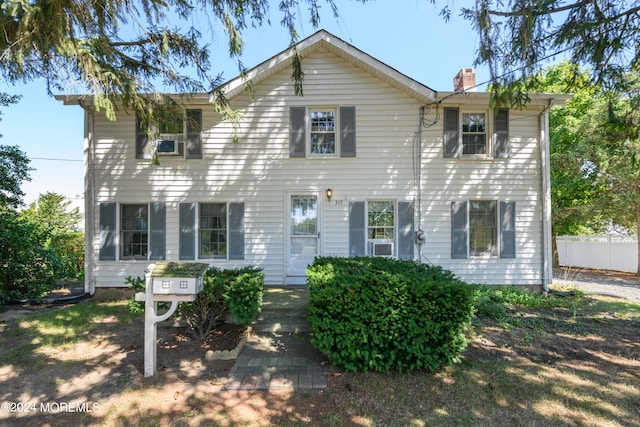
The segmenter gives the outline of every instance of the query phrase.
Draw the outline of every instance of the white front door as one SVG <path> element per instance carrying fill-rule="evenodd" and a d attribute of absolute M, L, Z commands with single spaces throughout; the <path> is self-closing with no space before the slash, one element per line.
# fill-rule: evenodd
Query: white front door
<path fill-rule="evenodd" d="M 319 229 L 320 231 L 318 197 L 316 194 L 290 194 L 288 198 L 289 211 L 287 229 L 288 229 L 287 244 L 287 284 L 302 284 L 306 283 L 306 269 L 313 261 L 315 257 L 319 254 L 320 240 Z"/>

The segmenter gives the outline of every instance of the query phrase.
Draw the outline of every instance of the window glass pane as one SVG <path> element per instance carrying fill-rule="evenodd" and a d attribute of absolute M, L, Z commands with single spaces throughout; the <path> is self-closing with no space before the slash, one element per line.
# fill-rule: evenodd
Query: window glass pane
<path fill-rule="evenodd" d="M 315 255 L 317 250 L 317 239 L 314 237 L 306 237 L 292 236 L 291 241 L 291 254 L 296 255 Z"/>
<path fill-rule="evenodd" d="M 335 154 L 335 134 L 331 134 L 327 133 L 324 134 L 320 133 L 311 133 L 311 154 Z"/>
<path fill-rule="evenodd" d="M 484 133 L 486 128 L 485 123 L 485 113 L 463 113 L 463 132 Z"/>
<path fill-rule="evenodd" d="M 317 201 L 315 197 L 293 196 L 291 200 L 292 205 L 291 208 L 291 235 L 294 236 L 308 235 L 317 236 Z"/>
<path fill-rule="evenodd" d="M 148 205 L 122 205 L 121 210 L 121 259 L 146 259 L 148 252 Z"/>
<path fill-rule="evenodd" d="M 497 203 L 494 201 L 471 201 L 469 212 L 469 235 L 470 255 L 475 256 L 497 256 Z"/>
<path fill-rule="evenodd" d="M 200 258 L 206 258 L 225 259 L 227 255 L 227 207 L 225 203 L 215 203 L 211 204 L 200 204 L 199 228 L 200 250 Z"/>
<path fill-rule="evenodd" d="M 315 111 L 311 111 L 311 132 L 335 132 L 335 111 L 325 111 L 321 112 Z"/>
<path fill-rule="evenodd" d="M 486 154 L 486 120 L 485 113 L 462 113 L 462 132 L 463 154 Z"/>
<path fill-rule="evenodd" d="M 368 220 L 368 239 L 394 239 L 395 213 L 394 208 L 396 202 L 390 201 L 373 201 L 368 203 L 368 212 L 367 216 Z"/>
<path fill-rule="evenodd" d="M 164 134 L 183 134 L 183 119 L 181 118 L 169 117 L 161 121 L 159 125 L 159 133 Z"/>
<path fill-rule="evenodd" d="M 485 135 L 479 134 L 463 134 L 463 154 L 486 154 L 486 142 Z"/>
<path fill-rule="evenodd" d="M 311 154 L 336 154 L 336 141 L 335 130 L 336 116 L 335 111 L 310 111 L 311 137 Z"/>

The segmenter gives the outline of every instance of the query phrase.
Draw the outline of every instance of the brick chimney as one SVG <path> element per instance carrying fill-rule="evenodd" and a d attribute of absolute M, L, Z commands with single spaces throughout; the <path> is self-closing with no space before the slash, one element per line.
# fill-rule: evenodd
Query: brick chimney
<path fill-rule="evenodd" d="M 476 91 L 475 86 L 476 86 L 475 75 L 475 69 L 471 68 L 462 68 L 458 73 L 453 79 L 454 89 L 455 92 L 467 91 L 474 92 Z"/>

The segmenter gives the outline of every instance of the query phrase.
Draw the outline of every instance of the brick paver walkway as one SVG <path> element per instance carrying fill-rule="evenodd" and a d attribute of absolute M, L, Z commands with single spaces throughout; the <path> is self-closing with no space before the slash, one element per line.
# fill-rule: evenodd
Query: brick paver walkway
<path fill-rule="evenodd" d="M 327 366 L 325 357 L 311 346 L 309 334 L 284 334 L 253 335 L 247 343 L 231 369 L 225 389 L 230 390 L 274 390 L 291 389 L 302 390 L 323 389 L 327 387 Z"/>
<path fill-rule="evenodd" d="M 254 333 L 244 347 L 231 370 L 225 390 L 271 390 L 292 389 L 309 390 L 326 388 L 328 365 L 324 356 L 311 345 L 310 327 L 306 318 L 308 303 L 308 290 L 304 287 L 274 287 L 265 289 L 262 312 L 253 324 Z"/>

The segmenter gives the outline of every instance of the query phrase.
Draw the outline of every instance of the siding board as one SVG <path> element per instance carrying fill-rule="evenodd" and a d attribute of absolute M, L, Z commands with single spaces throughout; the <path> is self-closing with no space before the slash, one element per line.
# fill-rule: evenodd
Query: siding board
<path fill-rule="evenodd" d="M 121 112 L 117 122 L 109 122 L 103 115 L 95 114 L 95 202 L 166 202 L 166 260 L 178 260 L 178 211 L 180 203 L 219 202 L 244 203 L 245 260 L 206 260 L 212 265 L 222 268 L 247 265 L 263 267 L 268 284 L 281 284 L 285 274 L 285 191 L 314 191 L 324 195 L 325 188 L 333 188 L 334 194 L 331 204 L 321 196 L 321 232 L 324 255 L 349 255 L 349 231 L 348 208 L 350 202 L 377 199 L 387 199 L 408 202 L 417 198 L 413 163 L 414 141 L 418 128 L 420 103 L 361 69 L 325 50 L 320 49 L 305 59 L 304 99 L 294 95 L 289 70 L 277 73 L 255 86 L 253 102 L 244 93 L 231 99 L 232 107 L 239 109 L 243 116 L 238 131 L 239 144 L 232 144 L 233 126 L 222 122 L 211 106 L 186 104 L 186 108 L 203 108 L 202 159 L 185 159 L 162 156 L 157 167 L 135 157 L 135 119 Z M 443 158 L 442 121 L 422 131 L 422 227 L 427 236 L 421 255 L 471 282 L 489 283 L 540 284 L 542 259 L 539 156 L 538 139 L 538 111 L 510 111 L 510 159 L 472 160 Z M 515 259 L 451 260 L 450 202 L 467 198 L 515 201 L 518 207 Z M 289 107 L 302 105 L 338 107 L 356 106 L 357 157 L 318 160 L 289 157 Z M 148 262 L 111 262 L 97 266 L 98 286 L 122 286 L 127 275 L 142 275 Z M 97 236 L 93 243 L 94 252 L 100 250 Z M 100 227 L 96 216 L 94 227 Z"/>

